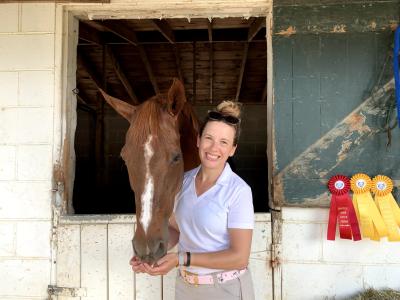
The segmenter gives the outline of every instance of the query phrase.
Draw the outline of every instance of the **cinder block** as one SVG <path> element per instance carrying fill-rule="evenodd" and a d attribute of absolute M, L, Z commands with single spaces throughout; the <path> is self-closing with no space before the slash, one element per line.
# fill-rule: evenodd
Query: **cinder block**
<path fill-rule="evenodd" d="M 303 300 L 338 299 L 346 298 L 363 288 L 363 282 L 362 278 L 363 270 L 362 266 L 352 265 L 302 264 L 284 264 L 282 267 L 282 299 L 293 300 Z"/>
<path fill-rule="evenodd" d="M 0 180 L 11 180 L 15 179 L 16 169 L 15 171 L 16 159 L 16 147 L 14 146 L 0 146 Z"/>
<path fill-rule="evenodd" d="M 15 227 L 13 223 L 0 223 L 0 256 L 14 256 L 15 254 Z"/>
<path fill-rule="evenodd" d="M 55 32 L 55 3 L 25 3 L 22 4 L 21 23 L 21 30 L 24 32 Z"/>
<path fill-rule="evenodd" d="M 24 70 L 41 69 L 54 69 L 54 34 L 46 34 L 24 35 L 20 35 L 0 35 L 0 57 L 5 58 L 0 60 L 0 70 L 8 71 L 26 69 Z"/>
<path fill-rule="evenodd" d="M 0 219 L 15 219 L 19 218 L 24 219 L 33 219 L 37 218 L 44 219 L 51 219 L 51 196 L 52 198 L 51 189 L 51 181 L 45 182 L 20 182 L 0 181 Z"/>
<path fill-rule="evenodd" d="M 54 71 L 25 71 L 19 73 L 19 100 L 18 102 L 20 106 L 37 106 L 46 107 L 53 106 L 54 96 Z"/>
<path fill-rule="evenodd" d="M 0 32 L 5 33 L 11 33 L 18 32 L 18 22 L 19 18 L 18 13 L 18 3 L 15 3 L 11 4 L 0 4 Z"/>
<path fill-rule="evenodd" d="M 16 140 L 20 144 L 29 144 L 34 143 L 49 144 L 52 142 L 53 134 L 53 108 L 18 108 L 18 119 L 13 121 L 18 123 L 18 137 L 11 137 Z"/>
<path fill-rule="evenodd" d="M 400 278 L 400 264 L 383 264 L 381 265 L 372 266 L 370 265 L 364 266 L 363 279 L 365 288 L 369 288 L 382 289 L 389 288 L 393 289 L 398 290 L 400 286 L 398 278 Z"/>
<path fill-rule="evenodd" d="M 15 106 L 19 105 L 18 104 L 18 73 L 16 72 L 0 72 L 0 107 Z M 1 16 L 0 19 L 1 21 Z"/>
<path fill-rule="evenodd" d="M 51 226 L 51 221 L 37 221 L 35 222 L 21 222 L 17 223 L 17 235 L 16 252 L 17 256 L 36 257 L 50 258 L 50 248 Z"/>
<path fill-rule="evenodd" d="M 298 221 L 302 223 L 328 223 L 329 209 L 325 208 L 305 208 L 287 207 L 283 207 L 282 210 L 282 219 L 285 221 Z"/>
<path fill-rule="evenodd" d="M 15 296 L 15 298 L 22 297 L 30 298 L 31 297 L 40 297 L 43 299 L 47 299 L 47 287 L 50 281 L 50 276 L 51 262 L 48 260 L 17 260 L 14 259 L 10 260 L 0 260 L 0 269 L 1 295 Z"/>
<path fill-rule="evenodd" d="M 400 265 L 400 258 L 398 254 L 400 251 L 400 243 L 396 242 L 388 242 L 385 237 L 381 242 L 377 242 L 366 239 L 355 242 L 348 240 L 339 239 L 338 234 L 335 241 L 329 241 L 325 239 L 327 227 L 326 224 L 322 226 L 324 231 L 323 250 L 323 260 L 327 262 L 339 262 L 348 263 L 369 264 L 373 263 L 390 264 L 396 263 Z"/>
<path fill-rule="evenodd" d="M 19 146 L 17 152 L 17 180 L 51 180 L 52 176 L 52 147 L 48 145 L 27 145 L 25 146 Z"/>
<path fill-rule="evenodd" d="M 318 224 L 284 223 L 282 227 L 282 258 L 286 261 L 294 261 L 298 262 L 311 261 L 320 262 L 322 258 L 322 244 L 321 240 L 322 234 L 322 226 Z"/>
<path fill-rule="evenodd" d="M 0 145 L 14 144 L 17 143 L 19 133 L 18 132 L 18 108 L 0 108 Z"/>

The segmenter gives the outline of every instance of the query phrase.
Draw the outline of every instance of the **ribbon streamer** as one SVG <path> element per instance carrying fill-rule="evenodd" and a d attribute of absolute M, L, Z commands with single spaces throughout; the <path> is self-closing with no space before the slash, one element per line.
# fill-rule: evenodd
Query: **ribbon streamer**
<path fill-rule="evenodd" d="M 336 225 L 338 222 L 340 238 L 345 239 L 352 239 L 355 241 L 361 240 L 361 236 L 359 227 L 354 208 L 349 194 L 350 186 L 349 178 L 343 175 L 337 175 L 330 178 L 328 184 L 328 188 L 332 195 L 331 198 L 331 202 L 329 214 L 327 237 L 328 240 L 335 240 L 336 230 Z"/>
<path fill-rule="evenodd" d="M 371 190 L 375 195 L 375 202 L 380 211 L 380 212 L 388 230 L 388 241 L 400 241 L 400 235 L 399 231 L 400 221 L 400 209 L 392 194 L 391 193 L 393 189 L 393 184 L 390 178 L 382 175 L 378 175 L 372 179 L 372 185 Z"/>
<path fill-rule="evenodd" d="M 388 232 L 386 225 L 382 218 L 378 209 L 375 204 L 371 194 L 370 195 L 371 184 L 371 180 L 369 176 L 362 173 L 358 173 L 353 176 L 350 181 L 351 188 L 353 192 L 353 202 L 354 206 L 361 228 L 362 236 L 370 238 L 372 240 L 379 241 L 381 237 L 387 236 Z"/>

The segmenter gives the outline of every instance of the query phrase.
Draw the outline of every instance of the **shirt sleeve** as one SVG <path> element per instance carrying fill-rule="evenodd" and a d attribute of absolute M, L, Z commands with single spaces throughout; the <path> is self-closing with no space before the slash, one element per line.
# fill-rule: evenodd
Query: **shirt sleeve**
<path fill-rule="evenodd" d="M 248 186 L 244 186 L 238 191 L 233 199 L 229 208 L 228 217 L 228 228 L 253 229 L 254 227 L 254 212 L 252 196 L 251 188 Z"/>

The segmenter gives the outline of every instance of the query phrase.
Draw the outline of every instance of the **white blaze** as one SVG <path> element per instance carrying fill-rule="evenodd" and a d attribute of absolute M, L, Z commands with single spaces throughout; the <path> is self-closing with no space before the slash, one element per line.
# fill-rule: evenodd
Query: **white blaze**
<path fill-rule="evenodd" d="M 152 137 L 151 134 L 144 145 L 144 153 L 146 173 L 145 182 L 143 192 L 141 196 L 141 216 L 140 221 L 146 234 L 152 215 L 152 203 L 154 191 L 154 187 L 153 178 L 150 172 L 150 166 L 149 168 L 150 161 L 154 153 L 151 145 Z"/>

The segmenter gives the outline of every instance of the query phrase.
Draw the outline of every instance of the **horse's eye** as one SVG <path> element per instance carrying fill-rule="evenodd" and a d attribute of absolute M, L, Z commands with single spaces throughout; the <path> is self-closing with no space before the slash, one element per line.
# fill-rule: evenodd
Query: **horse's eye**
<path fill-rule="evenodd" d="M 175 154 L 173 157 L 171 162 L 174 163 L 176 163 L 180 161 L 181 159 L 182 158 L 180 152 L 179 154 Z"/>

